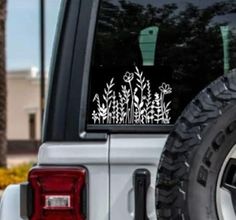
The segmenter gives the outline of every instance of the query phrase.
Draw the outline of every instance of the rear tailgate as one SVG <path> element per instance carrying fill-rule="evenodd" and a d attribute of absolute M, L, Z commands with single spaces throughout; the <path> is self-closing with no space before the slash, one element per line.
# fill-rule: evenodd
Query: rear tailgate
<path fill-rule="evenodd" d="M 156 220 L 155 195 L 155 189 L 157 169 L 161 153 L 166 141 L 167 135 L 111 135 L 110 140 L 110 207 L 110 220 L 118 220 L 122 219 L 129 220 L 136 220 L 143 219 Z"/>

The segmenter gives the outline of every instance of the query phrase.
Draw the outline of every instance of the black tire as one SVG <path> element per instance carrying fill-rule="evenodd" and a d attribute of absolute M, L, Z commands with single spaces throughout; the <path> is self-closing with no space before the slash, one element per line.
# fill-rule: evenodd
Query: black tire
<path fill-rule="evenodd" d="M 229 75 L 220 78 L 213 82 L 196 97 L 186 108 L 177 121 L 172 132 L 170 134 L 162 154 L 157 177 L 157 211 L 158 219 L 163 220 L 218 220 L 216 204 L 216 186 L 219 172 L 226 157 L 231 149 L 236 143 L 236 73 L 230 73 Z"/>

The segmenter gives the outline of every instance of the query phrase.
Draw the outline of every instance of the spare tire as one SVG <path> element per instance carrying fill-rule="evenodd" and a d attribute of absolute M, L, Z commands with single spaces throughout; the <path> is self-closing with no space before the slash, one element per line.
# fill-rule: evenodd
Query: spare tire
<path fill-rule="evenodd" d="M 230 220 L 236 219 L 236 118 L 236 73 L 234 72 L 220 78 L 213 82 L 196 97 L 186 108 L 175 124 L 174 128 L 169 136 L 162 154 L 158 171 L 157 180 L 157 211 L 158 219 L 163 220 Z"/>

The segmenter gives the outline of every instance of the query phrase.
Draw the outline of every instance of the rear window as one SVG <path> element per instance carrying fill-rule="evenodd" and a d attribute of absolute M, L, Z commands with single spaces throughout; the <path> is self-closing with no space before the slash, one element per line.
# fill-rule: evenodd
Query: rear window
<path fill-rule="evenodd" d="M 236 1 L 198 0 L 193 1 L 167 0 L 102 0 L 99 9 L 91 69 L 87 120 L 88 124 L 98 125 L 156 125 L 160 126 L 173 124 L 188 102 L 201 90 L 212 81 L 221 75 L 226 74 L 236 66 L 236 31 L 235 27 L 236 17 Z"/>

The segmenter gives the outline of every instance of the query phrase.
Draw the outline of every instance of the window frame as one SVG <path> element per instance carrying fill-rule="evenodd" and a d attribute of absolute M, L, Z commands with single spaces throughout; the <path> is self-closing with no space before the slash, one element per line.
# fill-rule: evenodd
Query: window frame
<path fill-rule="evenodd" d="M 75 44 L 73 49 L 74 53 L 71 68 L 71 72 L 68 99 L 66 119 L 65 128 L 65 141 L 107 141 L 107 133 L 99 131 L 88 132 L 86 126 L 87 99 L 88 95 L 89 75 L 91 59 L 94 37 L 94 33 L 96 25 L 97 13 L 99 6 L 99 0 L 80 0 L 80 10 L 78 18 L 78 24 L 76 30 Z"/>
<path fill-rule="evenodd" d="M 60 11 L 58 16 L 58 20 L 54 42 L 53 49 L 53 53 L 50 66 L 50 75 L 47 100 L 45 112 L 43 120 L 43 125 L 42 142 L 56 141 L 59 142 L 65 141 L 65 123 L 67 119 L 67 109 L 69 88 L 71 73 L 72 58 L 74 53 L 74 45 L 76 30 L 77 23 L 78 19 L 77 19 L 80 8 L 80 0 L 76 1 L 70 1 L 66 0 L 61 2 Z"/>
<path fill-rule="evenodd" d="M 89 89 L 91 60 L 92 58 L 97 18 L 99 8 L 100 0 L 90 0 L 68 1 L 63 1 L 61 21 L 57 32 L 58 38 L 55 43 L 54 54 L 50 74 L 50 80 L 49 95 L 46 112 L 44 120 L 44 134 L 43 141 L 61 141 L 65 142 L 82 141 L 106 141 L 109 133 L 132 134 L 137 133 L 168 134 L 174 125 L 150 124 L 141 125 L 133 124 L 122 125 L 98 124 L 87 124 L 87 113 L 89 102 L 88 93 Z"/>
<path fill-rule="evenodd" d="M 144 125 L 131 124 L 123 125 L 95 125 L 87 123 L 87 117 L 89 101 L 89 86 L 91 74 L 90 70 L 92 61 L 93 52 L 97 22 L 97 18 L 99 10 L 99 5 L 101 0 L 81 0 L 81 8 L 75 46 L 74 60 L 73 60 L 71 81 L 67 115 L 69 115 L 66 128 L 66 139 L 72 141 L 77 137 L 80 140 L 106 140 L 109 133 L 145 133 L 168 134 L 173 127 L 173 125 L 148 124 Z M 79 87 L 81 91 L 77 91 Z M 78 114 L 78 117 L 75 115 Z"/>
<path fill-rule="evenodd" d="M 100 0 L 89 0 L 69 1 L 67 0 L 62 2 L 54 46 L 52 59 L 50 69 L 50 78 L 48 96 L 44 120 L 43 133 L 42 142 L 65 142 L 88 141 L 106 141 L 109 133 L 167 133 L 171 130 L 172 126 L 163 126 L 150 125 L 140 126 L 134 125 L 112 126 L 94 126 L 87 124 L 87 107 L 89 101 L 88 96 L 91 60 L 92 56 L 94 40 L 94 35 L 96 28 L 97 16 Z"/>

